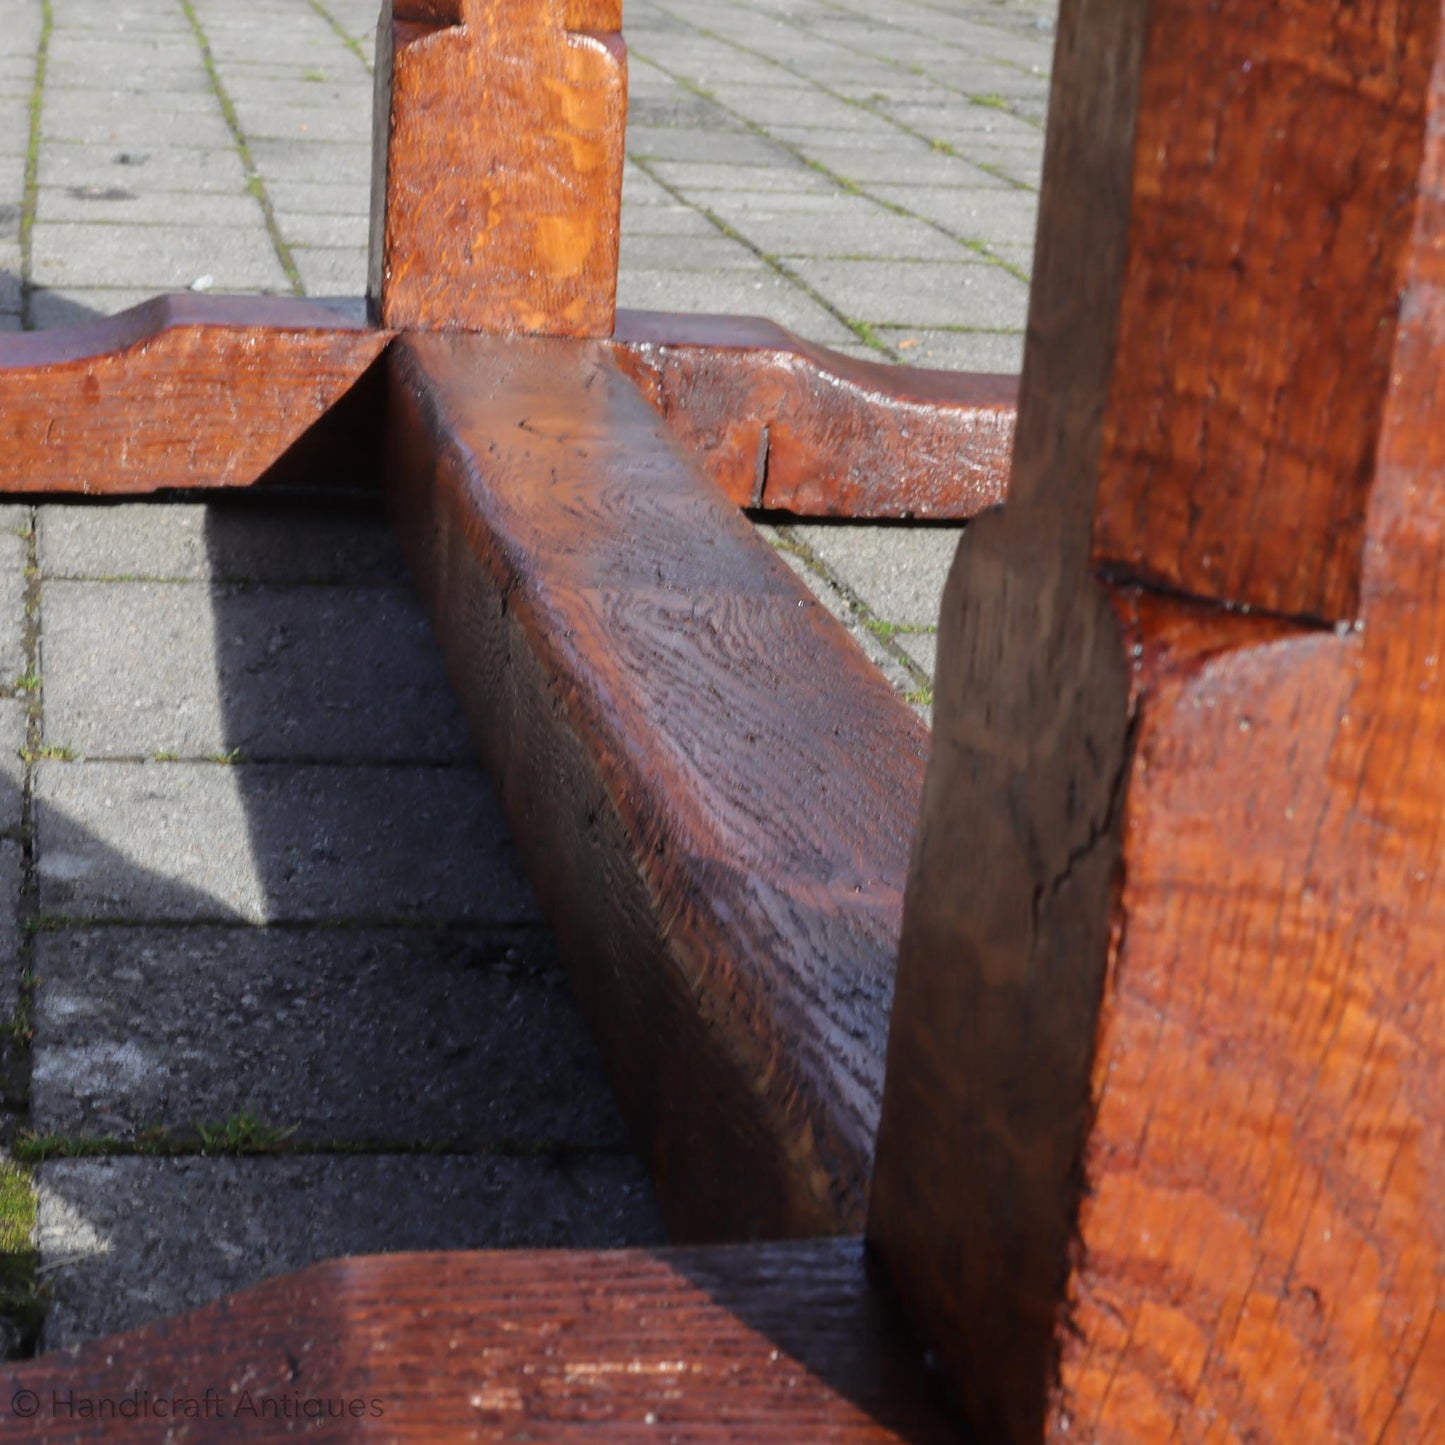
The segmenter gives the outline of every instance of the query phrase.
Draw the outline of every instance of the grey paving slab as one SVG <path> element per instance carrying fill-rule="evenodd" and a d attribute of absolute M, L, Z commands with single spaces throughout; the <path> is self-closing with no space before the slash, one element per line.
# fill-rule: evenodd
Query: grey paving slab
<path fill-rule="evenodd" d="M 230 227 L 259 227 L 262 223 L 262 213 L 255 198 L 239 190 L 234 193 L 205 193 L 131 189 L 121 184 L 92 184 L 69 186 L 40 186 L 37 191 L 36 222 L 117 222 L 155 226 Z"/>
<path fill-rule="evenodd" d="M 359 218 L 363 234 L 368 223 L 370 202 L 369 175 L 338 175 L 335 179 L 304 182 L 287 182 L 268 175 L 266 182 L 267 193 L 279 213 L 294 216 L 345 216 Z"/>
<path fill-rule="evenodd" d="M 903 217 L 862 196 L 840 197 L 840 205 L 820 220 L 801 219 L 795 211 L 746 210 L 730 217 L 728 222 L 749 241 L 770 254 L 785 257 L 801 256 L 844 258 L 868 257 L 952 261 L 971 258 L 961 243 L 921 220 Z"/>
<path fill-rule="evenodd" d="M 274 179 L 292 182 L 369 180 L 371 169 L 371 149 L 369 141 L 360 137 L 350 142 L 324 141 L 300 137 L 283 139 L 257 139 L 250 147 L 256 166 L 268 183 Z"/>
<path fill-rule="evenodd" d="M 116 313 L 144 303 L 157 293 L 154 287 L 128 288 L 83 288 L 56 287 L 39 289 L 33 292 L 30 299 L 30 319 L 35 330 L 79 324 L 97 317 Z"/>
<path fill-rule="evenodd" d="M 877 617 L 888 623 L 936 624 L 939 600 L 963 528 L 952 526 L 845 525 L 797 523 L 790 529 L 839 579 L 866 599 Z"/>
<path fill-rule="evenodd" d="M 367 281 L 367 252 L 364 240 L 355 245 L 343 247 L 292 246 L 292 258 L 308 295 L 350 295 L 364 292 Z"/>
<path fill-rule="evenodd" d="M 41 659 L 46 733 L 88 758 L 144 758 L 163 753 L 195 759 L 238 749 L 247 759 L 470 761 L 471 748 L 425 614 L 410 588 L 286 586 L 199 586 L 193 583 L 51 582 L 43 590 Z"/>
<path fill-rule="evenodd" d="M 729 165 L 718 163 L 668 161 L 648 161 L 649 168 L 660 180 L 682 190 L 690 196 L 712 191 L 761 193 L 770 192 L 799 192 L 813 194 L 836 194 L 839 189 L 837 182 L 810 167 L 801 159 L 794 157 L 788 163 L 775 167 Z"/>
<path fill-rule="evenodd" d="M 896 633 L 894 640 L 927 674 L 932 679 L 936 673 L 938 649 L 938 641 L 936 632 L 913 632 Z"/>
<path fill-rule="evenodd" d="M 385 767 L 51 762 L 37 764 L 34 782 L 40 903 L 44 912 L 84 918 L 166 919 L 262 922 L 342 918 L 384 921 L 414 919 L 509 923 L 535 920 L 536 906 L 510 844 L 491 786 L 480 772 L 458 767 Z"/>
<path fill-rule="evenodd" d="M 573 1246 L 585 1248 L 659 1244 L 663 1235 L 640 1166 L 630 1159 L 584 1155 L 555 1159 L 393 1155 L 355 1158 L 156 1159 L 128 1158 L 52 1162 L 39 1168 L 38 1244 L 53 1293 L 42 1343 L 52 1350 L 182 1311 L 267 1278 L 341 1255 L 410 1250 Z"/>
<path fill-rule="evenodd" d="M 38 561 L 44 578 L 135 578 L 211 581 L 396 585 L 405 581 L 406 571 L 390 528 L 378 511 L 187 502 L 171 504 L 146 503 L 49 505 L 39 511 L 37 530 Z"/>
<path fill-rule="evenodd" d="M 857 340 L 857 335 L 799 288 L 776 273 L 755 276 L 750 273 L 714 273 L 673 271 L 645 273 L 630 271 L 619 276 L 618 306 L 688 312 L 711 312 L 764 316 L 826 345 Z"/>
<path fill-rule="evenodd" d="M 756 250 L 725 235 L 714 226 L 711 236 L 629 237 L 618 266 L 648 275 L 664 271 L 703 272 L 714 274 L 724 271 L 744 271 L 753 273 L 767 285 L 775 272 Z"/>
<path fill-rule="evenodd" d="M 0 698 L 0 837 L 18 837 L 24 824 L 23 805 L 24 770 L 21 754 L 26 745 L 30 701 L 27 695 Z M 4 679 L 6 689 L 13 685 L 15 678 L 12 674 Z M 0 917 L 5 916 L 0 908 Z"/>
<path fill-rule="evenodd" d="M 281 233 L 292 247 L 323 247 L 347 249 L 350 254 L 360 252 L 364 257 L 368 241 L 369 218 L 363 213 L 326 213 L 278 211 L 276 217 Z"/>
<path fill-rule="evenodd" d="M 226 148 L 234 143 L 233 136 L 215 103 L 204 104 L 209 98 L 198 92 L 177 92 L 174 98 L 121 105 L 108 97 L 97 97 L 87 91 L 70 91 L 52 95 L 42 109 L 41 141 L 117 146 L 122 148 L 167 147 L 190 148 Z"/>
<path fill-rule="evenodd" d="M 159 1127 L 188 1138 L 195 1123 L 214 1124 L 247 1112 L 291 1132 L 293 1146 L 334 1144 L 486 1150 L 552 1147 L 626 1149 L 626 1137 L 596 1051 L 553 955 L 550 937 L 540 929 L 488 931 L 116 927 L 45 932 L 36 938 L 35 1059 L 31 1082 L 31 1128 L 40 1133 L 128 1138 Z"/>
<path fill-rule="evenodd" d="M 167 190 L 185 192 L 220 192 L 234 194 L 245 193 L 247 176 L 238 151 L 231 149 L 212 149 L 143 147 L 133 148 L 54 143 L 44 146 L 39 162 L 39 176 L 45 185 L 64 187 L 79 186 L 117 187 L 129 190 Z M 110 278 L 103 266 L 87 278 L 91 284 L 107 284 Z"/>
<path fill-rule="evenodd" d="M 1017 374 L 1021 372 L 1025 337 L 1023 332 L 947 331 L 923 328 L 894 328 L 878 327 L 878 336 L 894 348 L 908 365 L 953 370 Z"/>
<path fill-rule="evenodd" d="M 902 184 L 870 186 L 870 193 L 916 215 L 935 222 L 962 236 L 1007 244 L 1031 246 L 1037 224 L 1038 198 L 1037 193 L 1012 189 L 943 189 Z"/>
<path fill-rule="evenodd" d="M 937 263 L 896 260 L 825 260 L 797 258 L 786 263 L 791 271 L 848 314 L 879 326 L 959 326 L 986 329 L 1011 329 L 1021 327 L 1026 317 L 1028 286 L 1010 273 L 979 258 L 971 262 Z"/>
<path fill-rule="evenodd" d="M 58 222 L 36 223 L 32 236 L 33 276 L 39 285 L 64 286 L 84 277 L 103 276 L 109 285 L 116 287 L 186 288 L 203 275 L 224 275 L 231 287 L 287 291 L 290 285 L 258 215 L 253 227 L 184 227 Z"/>
<path fill-rule="evenodd" d="M 19 917 L 25 880 L 25 862 L 23 845 L 14 838 L 0 839 L 0 1019 L 14 1016 L 20 1004 L 22 982 L 27 961 L 23 947 L 24 937 L 19 921 Z M 0 797 L 8 806 L 9 792 L 8 786 Z"/>

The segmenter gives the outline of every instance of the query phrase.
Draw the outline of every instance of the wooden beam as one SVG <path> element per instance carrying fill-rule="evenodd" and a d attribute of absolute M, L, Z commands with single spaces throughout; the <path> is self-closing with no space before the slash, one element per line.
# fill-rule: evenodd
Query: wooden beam
<path fill-rule="evenodd" d="M 574 981 L 602 1042 L 624 1112 L 652 1165 L 669 1227 L 682 1239 L 771 1237 L 846 1230 L 861 1224 L 876 1120 L 902 888 L 921 783 L 926 730 L 782 560 L 686 458 L 603 344 L 433 334 L 400 338 L 391 355 L 388 481 L 392 510 L 479 743 Z"/>
<path fill-rule="evenodd" d="M 757 318 L 621 311 L 613 338 L 617 361 L 638 384 L 678 437 L 735 505 L 811 516 L 888 519 L 964 520 L 1002 500 L 1007 480 L 1017 398 L 1017 377 L 906 368 L 856 359 L 799 338 L 775 323 Z"/>
<path fill-rule="evenodd" d="M 933 1340 L 980 1435 L 994 1441 L 1428 1441 L 1445 1432 L 1445 1099 L 1437 1080 L 1445 1045 L 1445 872 L 1439 819 L 1445 815 L 1445 600 L 1445 320 L 1439 259 L 1445 239 L 1445 86 L 1438 5 L 1193 6 L 1177 0 L 1067 0 L 1061 13 L 1035 275 L 1010 502 L 967 534 L 944 598 L 931 765 L 906 912 L 869 1233 Z M 1105 589 L 1088 576 L 1091 546 L 1109 567 Z"/>
<path fill-rule="evenodd" d="M 249 486 L 259 480 L 362 383 L 391 337 L 315 303 L 267 298 L 196 297 L 185 294 L 161 297 L 110 318 L 65 329 L 0 336 L 0 491 L 135 494 L 167 489 Z M 376 455 L 374 443 L 368 459 L 356 448 L 352 481 L 364 484 Z"/>
<path fill-rule="evenodd" d="M 276 1279 L 181 1317 L 54 1355 L 0 1367 L 6 1438 L 58 1445 L 267 1442 L 304 1436 L 333 1445 L 371 1440 L 438 1445 L 535 1441 L 634 1445 L 661 1440 L 686 1445 L 735 1439 L 777 1445 L 824 1439 L 842 1445 L 941 1445 L 957 1439 L 917 1350 L 872 1286 L 857 1239 L 694 1250 L 409 1254 L 341 1259 Z"/>
<path fill-rule="evenodd" d="M 626 93 L 625 51 L 619 33 L 621 0 L 386 0 L 378 28 L 369 295 L 378 318 L 388 327 L 603 336 L 611 331 L 614 313 Z"/>

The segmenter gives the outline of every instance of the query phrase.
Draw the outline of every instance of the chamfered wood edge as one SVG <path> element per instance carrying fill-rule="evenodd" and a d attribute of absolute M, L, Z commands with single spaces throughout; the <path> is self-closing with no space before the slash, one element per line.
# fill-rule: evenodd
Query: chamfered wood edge
<path fill-rule="evenodd" d="M 342 1258 L 270 1280 L 180 1316 L 0 1370 L 0 1415 L 7 1438 L 67 1445 L 99 1440 L 187 1445 L 218 1441 L 270 1442 L 303 1433 L 316 1441 L 648 1441 L 831 1441 L 846 1445 L 937 1445 L 957 1439 L 934 1378 L 869 1266 L 858 1238 L 695 1249 L 423 1253 Z"/>
<path fill-rule="evenodd" d="M 674 1235 L 697 1240 L 845 1232 L 861 1224 L 876 1119 L 901 896 L 928 734 L 833 619 L 682 454 L 600 345 L 439 335 L 402 338 L 390 353 L 388 484 L 394 519 L 520 849 L 595 1031 Z M 444 379 L 465 362 L 486 373 L 487 387 Z M 809 710 L 831 717 L 827 730 L 798 729 Z M 526 375 L 508 381 L 509 355 Z M 578 434 L 553 446 L 557 426 Z"/>
<path fill-rule="evenodd" d="M 716 483 L 737 505 L 811 516 L 864 519 L 963 520 L 1002 500 L 1006 488 L 1017 400 L 1018 377 L 901 367 L 851 357 L 803 339 L 764 318 L 619 311 L 612 341 L 617 359 Z"/>

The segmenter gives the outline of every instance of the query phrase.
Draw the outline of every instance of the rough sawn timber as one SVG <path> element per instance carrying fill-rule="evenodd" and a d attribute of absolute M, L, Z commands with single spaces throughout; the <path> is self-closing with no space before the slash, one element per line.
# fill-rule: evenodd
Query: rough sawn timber
<path fill-rule="evenodd" d="M 981 1438 L 1016 1444 L 1156 1445 L 1159 1441 L 1427 1444 L 1445 1434 L 1445 888 L 1445 426 L 1445 78 L 1438 4 L 1189 5 L 1168 0 L 1066 0 L 1062 12 L 1010 501 L 966 536 L 944 597 L 931 764 L 906 908 L 869 1231 L 914 1317 L 931 1337 Z M 1165 292 L 1179 295 L 1145 317 L 1140 296 Z M 1103 537 L 1103 585 L 1086 562 Z"/>
<path fill-rule="evenodd" d="M 964 520 L 1003 500 L 1012 448 L 1018 377 L 916 369 L 860 360 L 799 338 L 771 321 L 759 318 L 620 311 L 612 340 L 617 359 L 716 483 L 740 507 L 840 518 Z"/>
<path fill-rule="evenodd" d="M 401 337 L 390 354 L 388 486 L 392 513 L 521 851 L 608 1060 L 622 1108 L 652 1169 L 673 1236 L 702 1241 L 839 1232 L 861 1227 L 875 1131 L 902 892 L 928 734 L 844 631 L 681 450 L 603 344 L 436 334 Z"/>
<path fill-rule="evenodd" d="M 113 317 L 63 329 L 0 336 L 0 491 L 135 494 L 171 488 L 245 487 L 257 482 L 320 422 L 348 450 L 330 413 L 342 407 L 388 344 L 390 335 L 316 303 L 256 297 L 199 297 L 185 294 L 159 297 Z"/>
<path fill-rule="evenodd" d="M 369 292 L 378 319 L 386 326 L 592 336 L 610 333 L 614 317 L 626 95 L 625 49 L 619 35 L 621 0 L 387 0 L 380 13 L 377 44 Z"/>
<path fill-rule="evenodd" d="M 408 1254 L 340 1259 L 281 1277 L 169 1321 L 0 1369 L 6 1438 L 62 1445 L 122 1442 L 126 1445 L 269 1445 L 301 1436 L 319 1445 L 373 1441 L 404 1445 L 518 1445 L 522 1442 L 703 1445 L 745 1441 L 765 1445 L 944 1445 L 957 1440 L 915 1346 L 873 1284 L 858 1239 L 686 1250 Z M 12 1402 L 34 1397 L 35 1415 L 19 1418 Z"/>

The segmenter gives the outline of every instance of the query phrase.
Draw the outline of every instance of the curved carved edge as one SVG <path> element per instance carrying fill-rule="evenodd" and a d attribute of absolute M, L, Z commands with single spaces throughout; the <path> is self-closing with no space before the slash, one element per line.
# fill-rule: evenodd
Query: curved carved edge
<path fill-rule="evenodd" d="M 0 491 L 31 493 L 138 494 L 170 489 L 250 486 L 259 480 L 363 382 L 392 337 L 354 315 L 316 302 L 264 297 L 200 297 L 184 294 L 158 297 L 118 315 L 73 327 L 0 337 Z M 330 451 L 345 462 L 336 469 L 364 485 L 377 448 L 362 448 L 334 422 L 326 448 L 313 448 L 308 460 L 331 467 Z M 364 426 L 365 417 L 350 417 L 352 431 Z"/>
<path fill-rule="evenodd" d="M 858 359 L 810 342 L 763 318 L 620 311 L 612 341 L 617 358 L 678 437 L 735 504 L 808 516 L 891 519 L 964 520 L 1002 501 L 1007 488 L 1019 378 L 901 367 Z"/>

